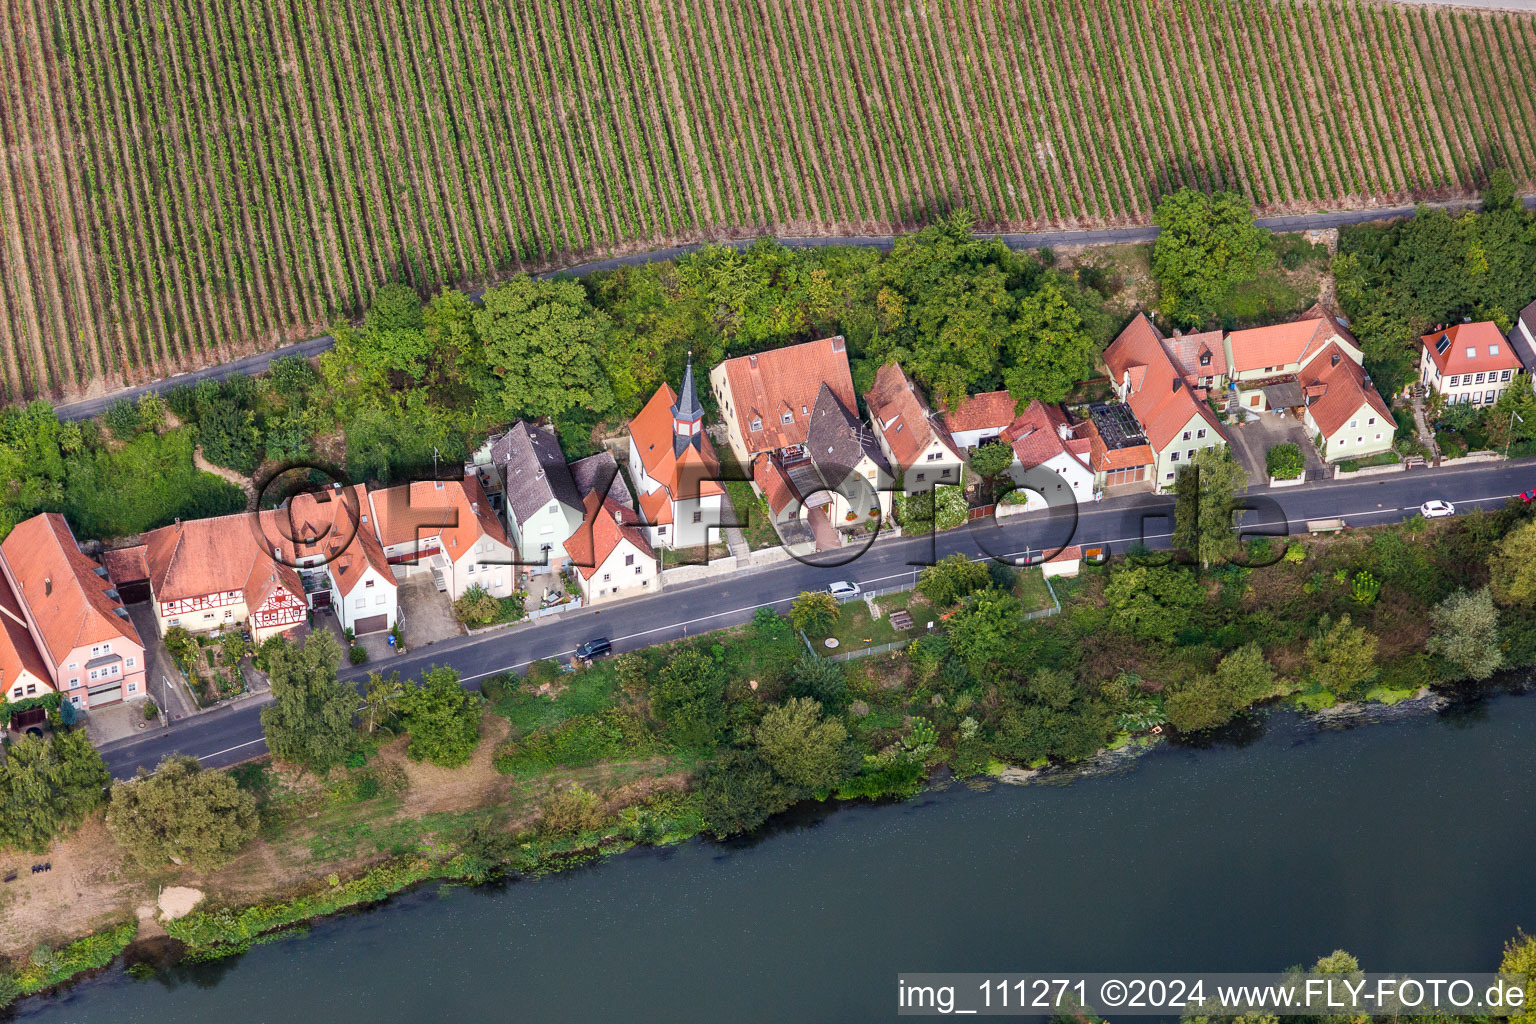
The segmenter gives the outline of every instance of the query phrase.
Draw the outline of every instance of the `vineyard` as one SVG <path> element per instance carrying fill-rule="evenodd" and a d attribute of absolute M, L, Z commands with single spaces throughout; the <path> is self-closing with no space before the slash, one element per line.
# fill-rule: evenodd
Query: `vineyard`
<path fill-rule="evenodd" d="M 750 235 L 901 231 L 962 206 L 986 229 L 1143 222 L 1158 195 L 1182 185 L 1243 190 L 1261 210 L 1302 210 L 1468 193 L 1499 165 L 1527 186 L 1536 174 L 1536 18 L 1348 0 L 570 0 L 224 0 L 0 0 L 0 394 L 59 397 L 156 377 L 302 336 L 359 309 L 377 283 L 399 278 L 425 289 L 684 240 Z"/>

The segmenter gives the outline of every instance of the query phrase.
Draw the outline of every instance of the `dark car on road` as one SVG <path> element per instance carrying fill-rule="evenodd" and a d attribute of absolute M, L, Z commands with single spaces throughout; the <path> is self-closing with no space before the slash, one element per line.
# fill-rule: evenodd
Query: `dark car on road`
<path fill-rule="evenodd" d="M 605 637 L 591 639 L 579 645 L 575 651 L 575 655 L 579 660 L 590 661 L 596 658 L 610 655 L 612 651 L 611 641 Z"/>

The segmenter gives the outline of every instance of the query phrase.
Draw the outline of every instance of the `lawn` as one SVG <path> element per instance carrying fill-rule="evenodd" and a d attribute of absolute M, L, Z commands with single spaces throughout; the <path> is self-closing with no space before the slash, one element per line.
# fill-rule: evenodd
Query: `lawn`
<path fill-rule="evenodd" d="M 1042 571 L 1039 567 L 1029 567 L 1014 570 L 1019 581 L 1014 589 L 1026 612 L 1056 608 L 1056 604 L 1048 587 Z"/>
<path fill-rule="evenodd" d="M 842 605 L 842 612 L 831 634 L 840 642 L 836 649 L 826 648 L 819 637 L 810 637 L 819 654 L 827 655 L 846 652 L 911 638 L 922 633 L 928 620 L 937 618 L 932 607 L 927 600 L 915 591 L 905 591 L 874 599 L 882 614 L 877 618 L 872 617 L 865 601 L 851 601 Z M 909 630 L 897 630 L 890 625 L 890 613 L 904 609 L 910 612 L 914 626 Z"/>
<path fill-rule="evenodd" d="M 668 569 L 683 565 L 699 565 L 710 564 L 729 557 L 729 547 L 724 541 L 680 549 L 661 548 L 661 568 Z"/>
<path fill-rule="evenodd" d="M 508 719 L 512 725 L 514 738 L 528 734 L 542 727 L 557 724 L 577 715 L 598 713 L 611 705 L 618 690 L 618 683 L 611 661 L 600 661 L 590 667 L 563 676 L 557 669 L 541 665 L 531 667 L 529 679 L 516 676 L 503 677 L 502 694 L 491 703 L 492 710 Z M 553 698 L 533 693 L 528 684 L 537 685 L 545 680 L 563 681 L 563 686 Z"/>
<path fill-rule="evenodd" d="M 729 449 L 723 448 L 717 450 L 728 496 L 735 511 L 743 533 L 750 549 L 755 550 L 781 545 L 781 540 L 773 526 L 770 512 L 765 502 L 748 480 L 732 478 L 745 475 Z"/>

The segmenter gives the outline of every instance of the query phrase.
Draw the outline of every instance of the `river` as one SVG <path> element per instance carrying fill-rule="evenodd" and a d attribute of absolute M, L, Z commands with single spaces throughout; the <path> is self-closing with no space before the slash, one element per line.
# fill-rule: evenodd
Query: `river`
<path fill-rule="evenodd" d="M 1495 970 L 1505 939 L 1536 928 L 1535 817 L 1536 697 L 1503 696 L 1394 723 L 1324 731 L 1289 713 L 1271 715 L 1247 737 L 1201 749 L 1165 745 L 1118 771 L 1055 785 L 946 786 L 905 804 L 818 809 L 790 818 L 754 841 L 729 844 L 695 841 L 664 851 L 639 851 L 554 877 L 487 889 L 435 886 L 217 964 L 181 968 L 140 983 L 117 970 L 20 1009 L 26 1022 L 169 1024 L 176 1022 L 611 1021 L 865 1021 L 891 1018 L 897 971 L 1157 970 L 1268 971 L 1307 963 L 1340 946 L 1356 954 L 1367 971 Z"/>

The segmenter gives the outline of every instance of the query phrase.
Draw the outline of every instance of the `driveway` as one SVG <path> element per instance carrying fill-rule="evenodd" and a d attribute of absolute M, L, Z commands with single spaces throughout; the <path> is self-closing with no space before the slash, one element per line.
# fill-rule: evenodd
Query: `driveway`
<path fill-rule="evenodd" d="M 1306 462 L 1306 478 L 1310 480 L 1325 479 L 1328 471 L 1318 455 L 1303 423 L 1288 414 L 1263 413 L 1256 418 L 1251 418 L 1241 425 L 1229 424 L 1226 430 L 1232 442 L 1233 454 L 1248 472 L 1248 483 L 1251 488 L 1267 487 L 1269 480 L 1266 464 L 1266 456 L 1270 447 L 1285 443 L 1294 443 L 1301 449 Z"/>
<path fill-rule="evenodd" d="M 181 672 L 176 667 L 160 639 L 152 606 L 147 601 L 125 606 L 144 646 L 146 663 L 146 686 L 150 699 L 163 709 L 169 719 L 173 721 L 196 714 L 198 709 L 187 689 Z"/>
<path fill-rule="evenodd" d="M 398 610 L 407 649 L 413 649 L 441 640 L 461 635 L 464 631 L 455 614 L 448 594 L 437 590 L 430 572 L 423 571 L 400 583 L 397 592 Z"/>

